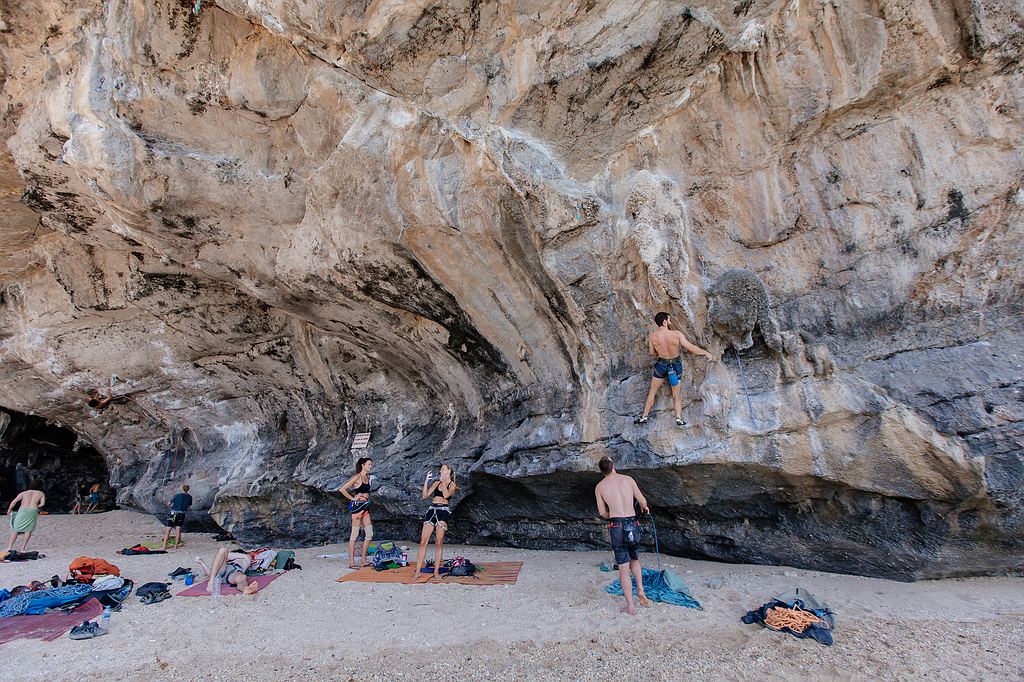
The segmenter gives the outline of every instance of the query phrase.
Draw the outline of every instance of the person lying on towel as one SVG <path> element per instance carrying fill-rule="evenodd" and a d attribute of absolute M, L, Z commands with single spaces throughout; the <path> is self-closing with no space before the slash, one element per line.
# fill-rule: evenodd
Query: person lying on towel
<path fill-rule="evenodd" d="M 220 548 L 210 568 L 203 562 L 201 557 L 196 557 L 196 560 L 210 576 L 208 581 L 207 592 L 213 593 L 215 580 L 219 576 L 223 584 L 231 585 L 247 596 L 253 594 L 259 590 L 259 584 L 255 581 L 250 582 L 245 573 L 253 563 L 249 553 L 242 551 L 230 551 L 226 548 Z"/>

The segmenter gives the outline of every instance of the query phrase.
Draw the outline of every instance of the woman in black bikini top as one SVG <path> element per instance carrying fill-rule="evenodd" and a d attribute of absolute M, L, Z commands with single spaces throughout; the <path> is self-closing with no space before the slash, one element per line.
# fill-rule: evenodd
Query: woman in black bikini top
<path fill-rule="evenodd" d="M 449 465 L 445 464 L 440 467 L 439 481 L 431 485 L 432 473 L 428 473 L 423 485 L 422 499 L 431 499 L 431 504 L 423 519 L 423 526 L 416 566 L 415 576 L 418 581 L 421 575 L 421 570 L 424 564 L 426 549 L 432 534 L 435 538 L 435 547 L 434 576 L 438 577 L 442 562 L 443 542 L 450 517 L 449 501 L 454 495 L 457 489 L 454 472 Z"/>
<path fill-rule="evenodd" d="M 368 547 L 373 536 L 372 522 L 369 513 L 370 503 L 369 496 L 373 462 L 371 458 L 359 458 L 356 464 L 356 474 L 349 479 L 339 490 L 349 501 L 348 506 L 352 521 L 352 531 L 350 536 L 349 545 L 350 568 L 358 568 L 360 564 L 356 561 L 355 546 L 361 527 L 365 538 L 362 545 L 362 553 L 363 565 L 367 565 L 366 559 Z"/>

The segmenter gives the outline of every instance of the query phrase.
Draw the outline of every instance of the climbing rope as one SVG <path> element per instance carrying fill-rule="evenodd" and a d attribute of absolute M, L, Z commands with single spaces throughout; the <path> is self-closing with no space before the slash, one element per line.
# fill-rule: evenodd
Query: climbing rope
<path fill-rule="evenodd" d="M 612 357 L 611 349 L 612 345 L 612 323 L 614 312 L 613 297 L 613 293 L 609 284 L 607 297 L 608 309 L 608 322 L 606 325 L 606 351 L 608 359 L 607 364 L 607 378 L 606 403 L 607 417 L 606 421 L 607 425 L 607 445 L 609 457 L 613 457 L 612 448 L 612 439 L 613 435 L 612 420 L 612 384 L 613 380 Z"/>
<path fill-rule="evenodd" d="M 659 572 L 662 570 L 661 565 L 660 551 L 657 534 L 656 525 L 653 513 L 648 510 L 648 514 L 650 517 L 652 528 L 652 532 L 654 540 Z"/>
<path fill-rule="evenodd" d="M 798 633 L 802 633 L 809 627 L 813 625 L 819 625 L 829 629 L 828 623 L 812 613 L 798 609 L 794 609 L 783 607 L 774 607 L 767 610 L 764 621 L 767 626 L 778 629 L 788 628 Z"/>
<path fill-rule="evenodd" d="M 606 338 L 607 371 L 606 408 L 607 445 L 608 455 L 614 459 L 612 448 L 613 431 L 612 422 L 613 418 L 612 411 L 612 385 L 613 379 L 612 352 L 613 330 L 615 320 L 614 313 L 614 293 L 609 276 L 604 276 L 604 283 L 607 293 L 607 318 L 605 326 Z M 609 262 L 615 246 L 611 223 L 609 222 L 607 231 Z M 576 219 L 578 223 L 581 217 L 579 203 L 576 202 Z"/>
<path fill-rule="evenodd" d="M 177 467 L 179 463 L 180 455 L 183 443 L 183 431 L 176 425 L 172 427 L 171 436 L 171 443 L 174 450 L 174 454 L 172 460 L 172 467 L 170 477 L 167 481 L 173 481 L 176 475 Z"/>
<path fill-rule="evenodd" d="M 198 15 L 200 11 L 202 2 L 202 0 L 196 0 L 196 1 L 193 6 L 192 11 L 193 15 Z"/>
<path fill-rule="evenodd" d="M 755 429 L 759 428 L 755 417 L 750 396 L 750 393 L 745 376 L 743 365 L 738 351 L 734 346 L 734 349 L 742 385 L 743 386 L 752 425 Z"/>

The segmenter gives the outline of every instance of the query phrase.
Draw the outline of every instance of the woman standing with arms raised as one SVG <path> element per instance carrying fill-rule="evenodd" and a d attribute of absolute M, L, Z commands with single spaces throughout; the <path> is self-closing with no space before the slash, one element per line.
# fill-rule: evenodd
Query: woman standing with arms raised
<path fill-rule="evenodd" d="M 423 525 L 415 572 L 416 579 L 419 580 L 424 563 L 426 548 L 433 533 L 435 537 L 434 577 L 438 577 L 442 562 L 443 541 L 451 514 L 449 505 L 449 501 L 455 494 L 457 488 L 454 472 L 448 464 L 442 464 L 440 468 L 440 480 L 432 484 L 432 473 L 428 473 L 423 485 L 422 499 L 431 499 L 431 504 L 423 519 Z"/>
<path fill-rule="evenodd" d="M 366 560 L 370 542 L 373 536 L 372 522 L 369 514 L 370 502 L 370 486 L 372 478 L 371 472 L 373 464 L 373 459 L 364 457 L 358 459 L 356 465 L 356 474 L 347 481 L 339 490 L 348 500 L 348 510 L 351 515 L 352 527 L 348 548 L 350 560 L 349 568 L 359 568 L 360 564 L 356 561 L 355 546 L 361 527 L 364 531 L 364 539 L 362 547 L 362 565 L 368 565 Z"/>

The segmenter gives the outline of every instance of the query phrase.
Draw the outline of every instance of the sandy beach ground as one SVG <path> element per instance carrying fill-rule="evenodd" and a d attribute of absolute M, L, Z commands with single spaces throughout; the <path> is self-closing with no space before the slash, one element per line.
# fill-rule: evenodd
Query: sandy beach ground
<path fill-rule="evenodd" d="M 614 577 L 596 568 L 609 552 L 551 552 L 452 545 L 445 555 L 462 554 L 477 562 L 519 560 L 526 562 L 515 586 L 383 585 L 334 582 L 345 570 L 346 560 L 317 558 L 318 554 L 344 551 L 341 544 L 295 551 L 302 570 L 288 572 L 255 597 L 175 598 L 156 605 L 142 605 L 133 595 L 112 619 L 111 634 L 92 640 L 21 640 L 0 646 L 0 678 L 7 680 L 161 679 L 325 679 L 604 680 L 759 679 L 780 674 L 798 678 L 883 679 L 1024 679 L 1024 617 L 1000 614 L 1024 611 L 1024 578 L 980 578 L 904 583 L 786 568 L 724 564 L 663 557 L 687 582 L 704 611 L 657 605 L 633 618 L 617 613 L 622 601 L 602 591 Z M 162 580 L 177 566 L 194 566 L 197 553 L 209 562 L 219 545 L 208 535 L 186 535 L 186 547 L 166 555 L 121 557 L 116 549 L 162 537 L 162 527 L 151 517 L 126 510 L 86 516 L 43 516 L 29 549 L 43 551 L 47 558 L 32 562 L 0 564 L 0 584 L 6 587 L 65 573 L 72 558 L 82 555 L 106 558 L 137 583 Z M 838 614 L 834 647 L 740 623 L 742 614 L 797 584 L 827 601 Z"/>

